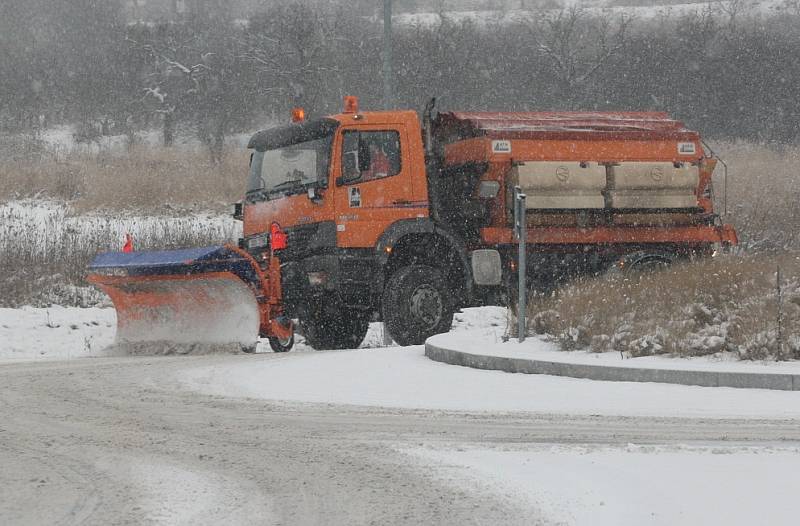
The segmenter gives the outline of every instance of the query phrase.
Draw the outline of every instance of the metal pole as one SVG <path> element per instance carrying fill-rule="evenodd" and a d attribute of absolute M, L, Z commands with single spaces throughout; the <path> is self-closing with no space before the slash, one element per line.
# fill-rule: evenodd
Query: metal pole
<path fill-rule="evenodd" d="M 393 108 L 394 104 L 392 86 L 392 74 L 393 70 L 392 61 L 392 54 L 393 50 L 392 39 L 392 0 L 384 0 L 384 39 L 383 62 L 383 105 L 385 110 L 389 110 Z"/>
<path fill-rule="evenodd" d="M 522 193 L 520 187 L 515 187 L 514 193 L 515 229 L 518 239 L 518 340 L 520 343 L 524 342 L 526 335 L 526 225 L 526 195 Z"/>
<path fill-rule="evenodd" d="M 778 265 L 776 275 L 777 306 L 778 307 L 777 320 L 777 339 L 779 348 L 778 351 L 782 356 L 783 350 L 783 323 L 782 300 L 782 277 L 780 265 L 779 267 Z"/>

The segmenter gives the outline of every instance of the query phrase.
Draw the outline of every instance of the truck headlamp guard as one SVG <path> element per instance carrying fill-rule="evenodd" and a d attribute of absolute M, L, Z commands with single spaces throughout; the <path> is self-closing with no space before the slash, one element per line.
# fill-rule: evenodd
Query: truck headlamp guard
<path fill-rule="evenodd" d="M 253 250 L 259 248 L 268 246 L 269 242 L 269 235 L 265 233 L 253 236 L 247 239 L 247 248 Z"/>

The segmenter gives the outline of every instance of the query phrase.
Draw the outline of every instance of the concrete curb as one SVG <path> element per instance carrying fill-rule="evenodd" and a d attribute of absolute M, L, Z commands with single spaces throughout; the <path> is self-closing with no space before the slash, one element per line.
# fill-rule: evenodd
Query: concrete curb
<path fill-rule="evenodd" d="M 652 382 L 712 387 L 722 387 L 800 391 L 800 374 L 728 372 L 700 371 L 619 367 L 611 366 L 569 363 L 518 358 L 479 355 L 445 348 L 426 342 L 425 347 L 425 355 L 432 360 L 449 364 L 487 370 L 496 370 L 514 373 L 540 374 L 608 381 L 643 382 Z"/>

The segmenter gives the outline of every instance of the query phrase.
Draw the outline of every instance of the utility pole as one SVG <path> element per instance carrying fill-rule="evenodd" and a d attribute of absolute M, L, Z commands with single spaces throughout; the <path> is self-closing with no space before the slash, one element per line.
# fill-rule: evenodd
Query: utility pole
<path fill-rule="evenodd" d="M 393 50 L 392 39 L 392 0 L 383 0 L 384 27 L 384 39 L 383 62 L 383 105 L 385 110 L 391 110 L 394 105 L 392 87 L 392 74 L 393 70 L 392 61 L 392 54 Z"/>

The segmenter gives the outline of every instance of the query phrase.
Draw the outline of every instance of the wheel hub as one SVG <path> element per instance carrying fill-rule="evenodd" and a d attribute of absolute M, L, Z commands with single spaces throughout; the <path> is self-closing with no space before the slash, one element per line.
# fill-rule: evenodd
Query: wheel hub
<path fill-rule="evenodd" d="M 442 297 L 436 289 L 428 285 L 421 285 L 412 292 L 410 299 L 410 311 L 412 315 L 424 323 L 427 327 L 431 328 L 437 326 L 440 322 L 442 318 L 443 306 Z"/>

